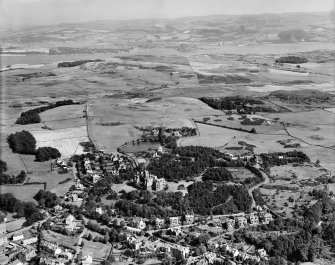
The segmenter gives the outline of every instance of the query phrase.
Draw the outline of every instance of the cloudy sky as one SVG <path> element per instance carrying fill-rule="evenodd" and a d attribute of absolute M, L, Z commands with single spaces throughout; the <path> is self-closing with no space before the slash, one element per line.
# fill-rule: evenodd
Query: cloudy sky
<path fill-rule="evenodd" d="M 0 25 L 4 26 L 36 24 L 41 25 L 68 22 L 89 21 L 107 19 L 159 18 L 174 18 L 178 17 L 220 14 L 244 14 L 298 12 L 329 11 L 334 8 L 334 0 L 0 0 Z"/>

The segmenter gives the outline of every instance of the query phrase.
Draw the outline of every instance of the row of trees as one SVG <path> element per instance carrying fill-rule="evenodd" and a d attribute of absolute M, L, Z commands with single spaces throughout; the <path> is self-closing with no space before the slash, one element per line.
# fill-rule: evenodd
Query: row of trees
<path fill-rule="evenodd" d="M 283 56 L 285 57 L 281 57 L 275 60 L 276 63 L 287 63 L 294 64 L 307 63 L 308 61 L 305 57 L 293 56 Z"/>
<path fill-rule="evenodd" d="M 24 125 L 29 124 L 40 123 L 41 121 L 41 117 L 40 119 L 39 113 L 43 112 L 47 110 L 61 106 L 67 105 L 80 104 L 78 103 L 72 102 L 74 101 L 70 99 L 68 100 L 57 101 L 56 103 L 50 103 L 49 105 L 40 107 L 26 111 L 21 113 L 20 117 L 16 120 L 16 124 L 19 124 Z"/>
<path fill-rule="evenodd" d="M 6 174 L 1 172 L 0 175 L 0 185 L 11 184 L 20 184 L 25 182 L 27 176 L 25 172 L 25 171 L 22 170 L 17 176 L 11 175 Z"/>
<path fill-rule="evenodd" d="M 64 62 L 58 63 L 58 68 L 67 67 L 74 67 L 84 64 L 91 62 L 102 62 L 103 60 L 98 59 L 96 60 L 81 60 L 70 62 Z"/>

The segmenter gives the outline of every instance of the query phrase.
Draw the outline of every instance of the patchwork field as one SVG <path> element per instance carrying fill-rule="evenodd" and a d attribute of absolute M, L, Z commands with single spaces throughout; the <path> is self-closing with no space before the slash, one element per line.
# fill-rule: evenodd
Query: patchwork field
<path fill-rule="evenodd" d="M 254 134 L 210 125 L 197 123 L 198 128 L 200 132 L 200 136 L 197 136 L 188 138 L 184 138 L 179 141 L 180 146 L 196 145 L 213 147 L 218 148 L 223 151 L 226 148 L 226 152 L 230 152 L 229 148 L 234 147 L 241 147 L 241 143 L 240 145 L 239 142 L 244 142 L 249 145 L 253 145 L 253 152 L 257 154 L 271 152 L 287 152 L 291 148 L 286 148 L 277 141 L 285 141 L 289 139 L 295 140 L 287 135 L 278 135 L 274 136 L 272 135 Z M 302 147 L 307 146 L 303 143 L 300 143 Z"/>
<path fill-rule="evenodd" d="M 202 113 L 208 114 L 214 111 L 211 108 L 197 99 L 180 97 L 177 98 L 155 99 L 144 101 L 137 99 L 135 102 L 127 99 L 105 99 L 93 101 L 89 107 L 89 133 L 95 144 L 101 149 L 109 151 L 114 151 L 126 142 L 138 139 L 143 133 L 134 127 L 161 126 L 165 126 L 169 128 L 194 127 L 194 125 L 190 118 L 195 115 Z"/>
<path fill-rule="evenodd" d="M 37 143 L 36 145 L 37 147 L 50 146 L 56 148 L 61 152 L 62 156 L 67 157 L 75 154 L 79 154 L 83 153 L 83 147 L 79 143 L 88 141 L 86 125 L 81 127 L 69 128 L 65 129 L 53 130 L 45 130 L 33 131 L 32 133 L 35 138 Z"/>

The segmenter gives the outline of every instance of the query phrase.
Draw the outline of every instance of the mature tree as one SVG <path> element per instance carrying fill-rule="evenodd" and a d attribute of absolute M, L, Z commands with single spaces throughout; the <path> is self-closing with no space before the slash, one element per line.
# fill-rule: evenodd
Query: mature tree
<path fill-rule="evenodd" d="M 13 152 L 17 153 L 28 154 L 35 154 L 36 141 L 32 134 L 30 132 L 26 131 L 22 130 L 24 131 L 13 133 L 15 134 L 10 134 L 7 139 L 10 147 L 11 148 Z"/>
<path fill-rule="evenodd" d="M 55 159 L 61 157 L 61 153 L 58 150 L 58 149 L 51 147 L 41 147 L 37 149 L 36 152 L 35 156 L 36 160 L 37 161 L 41 162 L 50 160 L 51 159 Z"/>
<path fill-rule="evenodd" d="M 51 208 L 58 204 L 58 198 L 56 194 L 49 191 L 41 190 L 38 191 L 38 192 L 34 197 L 35 200 L 43 207 Z"/>

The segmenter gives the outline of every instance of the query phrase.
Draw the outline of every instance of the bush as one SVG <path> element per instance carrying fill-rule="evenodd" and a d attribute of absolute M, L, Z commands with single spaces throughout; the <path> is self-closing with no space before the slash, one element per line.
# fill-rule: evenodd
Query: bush
<path fill-rule="evenodd" d="M 15 134 L 10 134 L 7 139 L 9 145 L 13 152 L 17 153 L 26 154 L 35 154 L 36 141 L 32 134 L 30 132 L 26 131 L 22 130 L 24 131 L 13 133 Z"/>
<path fill-rule="evenodd" d="M 50 147 L 41 147 L 37 149 L 35 159 L 36 157 L 36 161 L 43 162 L 43 161 L 47 161 L 51 159 L 55 159 L 60 157 L 61 155 L 57 148 Z"/>
<path fill-rule="evenodd" d="M 7 170 L 7 163 L 4 161 L 0 159 L 0 173 L 8 171 Z"/>

